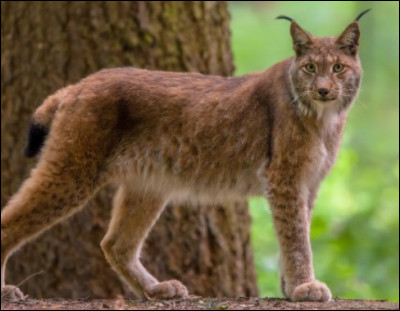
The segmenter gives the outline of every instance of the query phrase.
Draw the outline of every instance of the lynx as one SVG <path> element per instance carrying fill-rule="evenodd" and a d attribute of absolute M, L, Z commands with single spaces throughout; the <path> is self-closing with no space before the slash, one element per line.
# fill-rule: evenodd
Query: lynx
<path fill-rule="evenodd" d="M 1 293 L 17 299 L 25 297 L 17 287 L 5 284 L 5 262 L 16 249 L 72 214 L 78 212 L 101 187 L 111 182 L 118 185 L 108 231 L 101 244 L 106 260 L 138 297 L 167 299 L 188 296 L 188 289 L 177 280 L 160 282 L 146 270 L 140 261 L 140 252 L 145 239 L 167 203 L 183 201 L 204 204 L 242 201 L 251 196 L 265 196 L 269 201 L 280 248 L 281 288 L 284 295 L 292 301 L 330 301 L 331 293 L 325 284 L 315 279 L 309 233 L 313 206 L 320 183 L 333 165 L 338 151 L 349 108 L 358 93 L 362 71 L 358 54 L 360 32 L 358 20 L 369 10 L 363 12 L 337 37 L 317 38 L 301 28 L 295 20 L 285 16 L 277 17 L 289 20 L 295 56 L 277 63 L 266 71 L 237 77 L 208 76 L 197 73 L 177 73 L 124 68 L 102 70 L 58 91 L 46 99 L 33 115 L 26 155 L 34 156 L 40 153 L 37 165 L 1 213 Z"/>

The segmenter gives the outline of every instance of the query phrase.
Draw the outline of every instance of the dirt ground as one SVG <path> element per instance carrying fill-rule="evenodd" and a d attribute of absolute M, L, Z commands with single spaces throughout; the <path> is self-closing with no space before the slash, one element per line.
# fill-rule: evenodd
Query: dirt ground
<path fill-rule="evenodd" d="M 335 299 L 329 303 L 291 302 L 283 299 L 241 298 L 205 298 L 191 297 L 186 299 L 157 301 L 125 300 L 122 298 L 111 300 L 100 300 L 82 299 L 78 300 L 52 299 L 39 300 L 35 299 L 27 299 L 23 301 L 11 301 L 3 298 L 1 302 L 1 310 L 399 310 L 399 304 L 383 301 L 357 300 L 345 300 Z"/>

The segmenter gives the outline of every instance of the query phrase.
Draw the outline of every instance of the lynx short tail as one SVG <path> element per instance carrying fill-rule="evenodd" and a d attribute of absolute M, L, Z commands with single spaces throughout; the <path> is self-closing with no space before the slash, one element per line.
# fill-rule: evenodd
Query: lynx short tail
<path fill-rule="evenodd" d="M 59 106 L 62 96 L 66 93 L 66 88 L 64 88 L 54 94 L 50 96 L 37 108 L 32 117 L 32 118 L 28 134 L 28 139 L 27 144 L 24 151 L 25 156 L 30 158 L 38 155 L 41 149 L 45 142 L 47 136 L 50 130 L 51 124 Z"/>

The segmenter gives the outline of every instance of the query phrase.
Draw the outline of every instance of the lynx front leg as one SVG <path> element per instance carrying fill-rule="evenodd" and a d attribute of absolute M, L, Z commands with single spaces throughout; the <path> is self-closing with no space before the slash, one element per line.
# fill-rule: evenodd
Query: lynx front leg
<path fill-rule="evenodd" d="M 275 228 L 278 237 L 280 248 L 280 262 L 282 278 L 282 290 L 285 295 L 292 300 L 297 301 L 328 301 L 332 298 L 328 287 L 323 283 L 315 280 L 312 262 L 312 254 L 309 235 L 309 214 L 308 207 L 302 202 L 296 200 L 291 201 L 284 195 L 282 200 L 276 198 L 270 202 L 272 211 Z"/>
<path fill-rule="evenodd" d="M 140 253 L 142 245 L 150 230 L 153 226 L 164 208 L 164 202 L 150 194 L 140 194 L 131 190 L 123 184 L 118 191 L 115 198 L 112 218 L 110 224 L 110 228 L 102 242 L 101 245 L 107 259 L 114 269 L 139 297 L 144 298 L 158 298 L 162 299 L 171 298 L 175 298 L 187 296 L 188 292 L 185 286 L 176 280 L 160 282 L 147 271 L 140 262 Z"/>

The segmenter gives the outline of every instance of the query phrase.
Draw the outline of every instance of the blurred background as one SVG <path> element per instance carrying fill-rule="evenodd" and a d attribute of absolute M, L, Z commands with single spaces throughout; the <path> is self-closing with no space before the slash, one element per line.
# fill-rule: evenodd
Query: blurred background
<path fill-rule="evenodd" d="M 275 63 L 293 55 L 288 21 L 273 19 L 278 15 L 283 14 L 294 18 L 306 30 L 317 36 L 327 36 L 338 35 L 362 11 L 368 8 L 373 10 L 360 20 L 361 34 L 360 52 L 364 73 L 360 95 L 350 112 L 341 150 L 337 162 L 332 171 L 322 184 L 314 211 L 312 227 L 312 241 L 316 277 L 329 285 L 334 295 L 342 298 L 387 299 L 399 302 L 399 83 L 399 3 L 394 1 L 298 2 L 287 1 L 249 2 L 230 2 L 232 21 L 231 26 L 236 76 L 253 71 L 266 69 Z M 260 296 L 280 297 L 277 257 L 278 250 L 276 238 L 273 231 L 271 215 L 266 201 L 262 198 L 255 198 L 250 202 L 253 219 L 252 236 L 255 255 Z"/>

